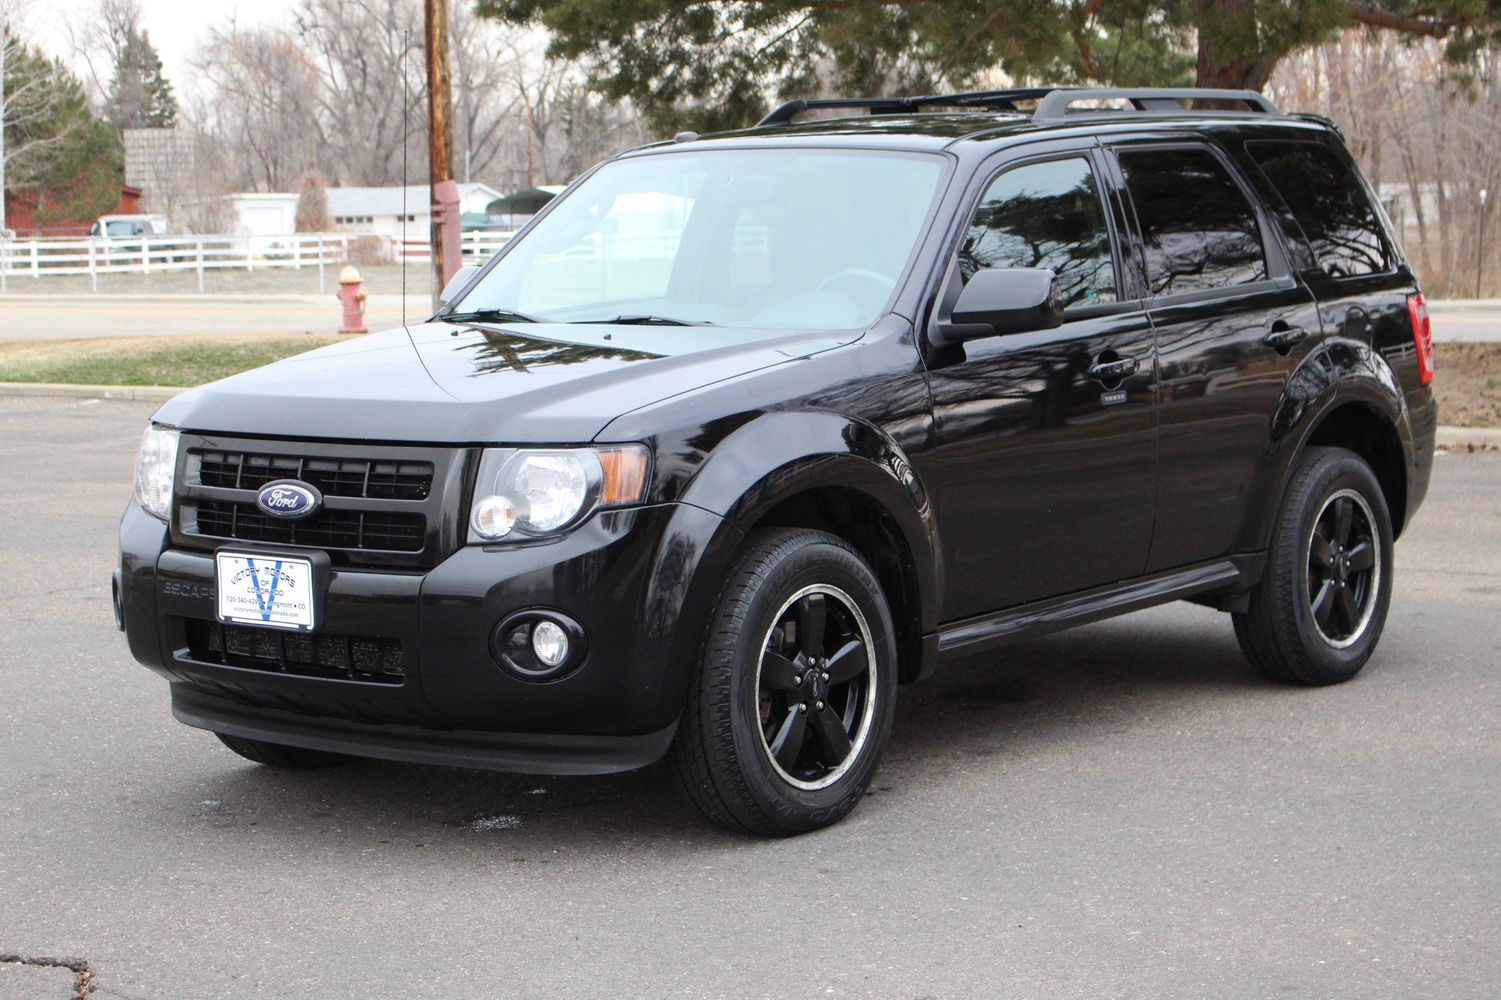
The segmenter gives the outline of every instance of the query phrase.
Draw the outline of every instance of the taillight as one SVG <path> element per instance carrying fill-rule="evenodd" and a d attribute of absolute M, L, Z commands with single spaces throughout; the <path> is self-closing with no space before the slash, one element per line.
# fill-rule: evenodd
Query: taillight
<path fill-rule="evenodd" d="M 1430 385 L 1434 377 L 1434 352 L 1430 319 L 1424 297 L 1420 292 L 1408 296 L 1407 301 L 1410 320 L 1418 360 L 1420 385 Z"/>

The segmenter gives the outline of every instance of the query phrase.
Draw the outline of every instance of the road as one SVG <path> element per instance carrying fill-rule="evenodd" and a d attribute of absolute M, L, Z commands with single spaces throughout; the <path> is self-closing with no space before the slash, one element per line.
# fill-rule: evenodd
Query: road
<path fill-rule="evenodd" d="M 123 336 L 291 333 L 336 333 L 340 322 L 339 305 L 332 295 L 299 294 L 163 295 L 13 294 L 0 297 L 0 341 L 52 340 Z M 1434 303 L 1433 326 L 1436 340 L 1501 342 L 1501 302 Z M 377 293 L 367 301 L 367 325 L 372 331 L 401 325 L 402 295 Z M 410 293 L 406 299 L 408 319 L 421 320 L 431 313 L 429 297 Z"/>
<path fill-rule="evenodd" d="M 302 775 L 251 766 L 169 717 L 165 682 L 132 662 L 110 620 L 107 579 L 145 405 L 0 398 L 0 762 L 0 953 L 73 957 L 89 964 L 100 998 L 663 997 L 1391 998 L 1494 998 L 1501 978 L 1501 629 L 1501 455 L 1441 456 L 1430 500 L 1398 547 L 1396 595 L 1386 639 L 1365 674 L 1343 687 L 1306 691 L 1262 682 L 1240 657 L 1225 617 L 1187 604 L 1144 612 L 952 666 L 901 693 L 895 737 L 871 797 L 841 826 L 804 838 L 768 843 L 706 829 L 676 800 L 660 767 L 618 778 L 538 779 L 371 762 Z M 57 977 L 35 987 L 62 1000 Z"/>
<path fill-rule="evenodd" d="M 172 295 L 11 295 L 0 297 L 0 342 L 155 336 L 338 333 L 341 321 L 340 304 L 332 294 L 323 295 L 296 294 Z M 371 295 L 367 301 L 366 326 L 374 331 L 402 325 L 401 294 Z M 431 302 L 427 296 L 407 295 L 407 318 L 420 321 L 431 314 Z"/>

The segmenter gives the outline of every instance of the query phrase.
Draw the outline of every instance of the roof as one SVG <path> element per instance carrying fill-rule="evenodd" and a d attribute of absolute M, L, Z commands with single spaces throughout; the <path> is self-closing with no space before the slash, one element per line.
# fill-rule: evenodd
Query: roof
<path fill-rule="evenodd" d="M 330 213 L 337 216 L 380 215 L 395 215 L 427 212 L 431 198 L 429 185 L 418 185 L 382 187 L 331 187 L 326 190 Z M 499 192 L 482 183 L 458 183 L 460 202 L 467 202 L 476 195 L 487 200 L 499 197 Z"/>
<path fill-rule="evenodd" d="M 541 185 L 521 189 L 490 201 L 485 209 L 490 215 L 511 214 L 530 214 L 538 211 L 566 188 L 562 185 Z"/>
<path fill-rule="evenodd" d="M 733 143 L 756 139 L 816 143 L 836 136 L 853 145 L 943 149 L 963 140 L 988 140 L 1055 130 L 1139 125 L 1144 123 L 1192 126 L 1231 121 L 1239 125 L 1273 124 L 1330 126 L 1312 116 L 1286 115 L 1258 92 L 1187 88 L 1064 88 L 1033 88 L 912 97 L 838 98 L 791 101 L 776 108 L 754 128 L 703 135 L 685 132 L 673 140 L 645 148 L 659 150 L 675 144 L 726 141 Z M 855 111 L 838 118 L 799 119 L 805 111 Z M 1216 107 L 1206 109 L 1193 102 L 1213 101 Z M 1243 104 L 1247 110 L 1228 110 L 1226 105 Z"/>

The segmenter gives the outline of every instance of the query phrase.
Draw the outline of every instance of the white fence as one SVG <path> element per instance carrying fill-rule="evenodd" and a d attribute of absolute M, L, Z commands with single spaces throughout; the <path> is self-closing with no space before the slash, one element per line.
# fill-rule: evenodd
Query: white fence
<path fill-rule="evenodd" d="M 477 264 L 485 261 L 508 242 L 515 232 L 482 231 L 472 230 L 461 233 L 461 245 L 465 264 Z M 404 261 L 429 261 L 431 257 L 431 247 L 427 239 L 391 239 L 392 255 Z"/>
<path fill-rule="evenodd" d="M 4 239 L 0 237 L 0 293 L 18 280 L 87 275 L 97 292 L 99 275 L 187 272 L 196 274 L 199 292 L 204 290 L 204 274 L 215 271 L 317 268 L 320 289 L 324 291 L 326 268 L 338 268 L 349 261 L 352 245 L 361 259 L 420 263 L 431 259 L 427 242 L 403 241 L 384 236 L 353 233 L 303 234 L 275 236 L 229 235 Z M 507 242 L 513 233 L 470 231 L 462 235 L 464 263 L 482 263 Z"/>

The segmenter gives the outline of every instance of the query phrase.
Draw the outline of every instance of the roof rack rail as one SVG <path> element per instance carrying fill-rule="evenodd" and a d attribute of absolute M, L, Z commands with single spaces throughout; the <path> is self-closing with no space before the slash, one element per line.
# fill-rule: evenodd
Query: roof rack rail
<path fill-rule="evenodd" d="M 788 101 L 778 106 L 758 123 L 756 127 L 768 127 L 788 124 L 805 111 L 823 109 L 865 109 L 868 115 L 911 113 L 929 107 L 974 107 L 995 111 L 1019 111 L 1016 101 L 1041 100 L 1058 89 L 1043 87 L 954 93 L 950 94 L 897 97 L 800 99 Z"/>
<path fill-rule="evenodd" d="M 1256 91 L 1246 90 L 1198 88 L 1060 88 L 1054 90 L 1041 100 L 1033 114 L 1034 121 L 1060 120 L 1068 116 L 1070 106 L 1075 102 L 1089 100 L 1123 100 L 1129 102 L 1137 112 L 1201 113 L 1182 106 L 1181 101 L 1206 100 L 1245 103 L 1251 113 L 1277 115 L 1282 113 L 1268 98 Z"/>

